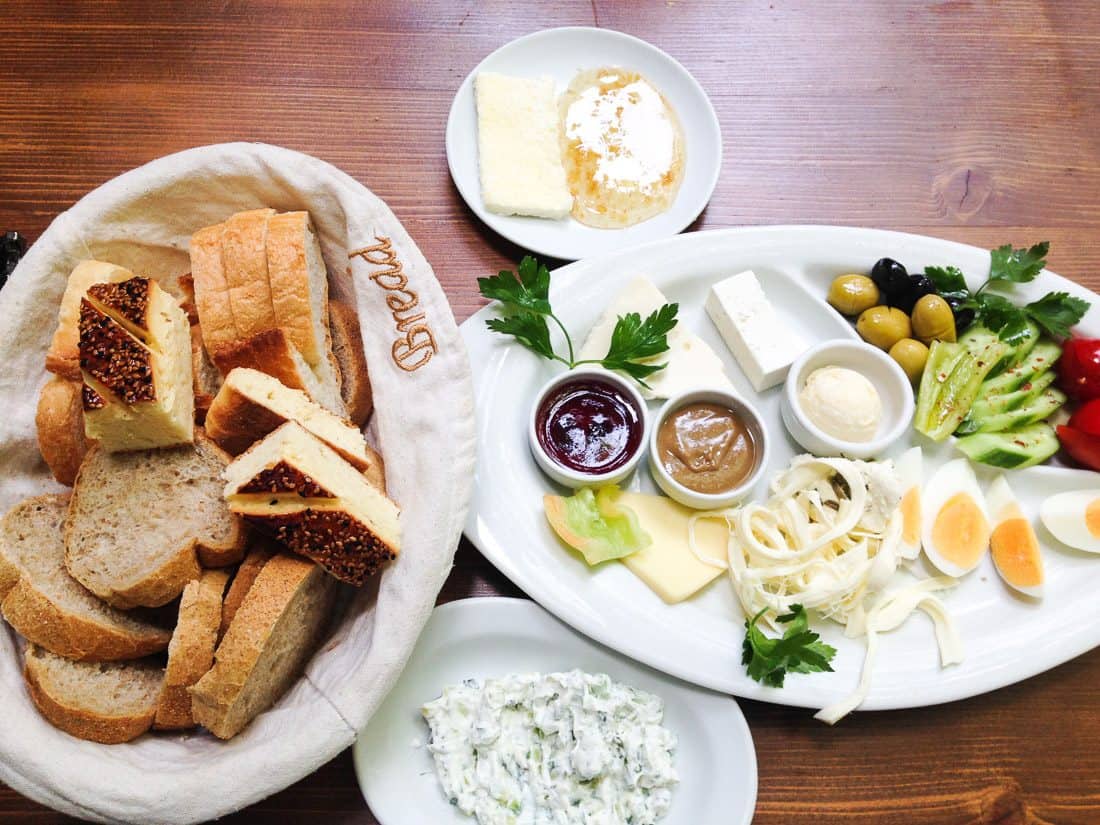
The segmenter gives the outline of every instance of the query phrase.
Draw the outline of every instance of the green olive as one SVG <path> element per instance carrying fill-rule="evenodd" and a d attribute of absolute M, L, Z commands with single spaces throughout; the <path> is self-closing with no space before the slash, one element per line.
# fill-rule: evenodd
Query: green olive
<path fill-rule="evenodd" d="M 953 313 L 949 304 L 940 295 L 930 294 L 920 298 L 915 305 L 912 312 L 912 327 L 915 336 L 927 345 L 936 340 L 951 342 L 956 341 L 956 333 Z"/>
<path fill-rule="evenodd" d="M 829 304 L 842 314 L 849 316 L 855 316 L 878 304 L 880 297 L 879 288 L 868 276 L 856 274 L 848 274 L 837 277 L 831 284 L 827 298 Z"/>
<path fill-rule="evenodd" d="M 928 347 L 920 341 L 910 338 L 904 338 L 895 343 L 889 350 L 890 357 L 894 359 L 914 384 L 919 381 L 923 372 L 929 353 Z"/>
<path fill-rule="evenodd" d="M 875 306 L 863 312 L 856 323 L 857 331 L 865 341 L 884 350 L 888 350 L 901 339 L 913 337 L 909 316 L 899 309 L 885 306 Z"/>

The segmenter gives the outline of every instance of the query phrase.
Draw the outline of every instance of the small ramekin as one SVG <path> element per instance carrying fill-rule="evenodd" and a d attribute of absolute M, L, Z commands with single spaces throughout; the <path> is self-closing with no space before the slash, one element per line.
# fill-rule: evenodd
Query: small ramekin
<path fill-rule="evenodd" d="M 810 453 L 824 457 L 842 456 L 858 459 L 868 459 L 881 454 L 906 433 L 912 421 L 915 407 L 912 385 L 900 366 L 885 352 L 867 343 L 845 339 L 825 341 L 809 349 L 791 365 L 781 399 L 781 413 L 784 423 L 794 440 Z M 802 409 L 799 396 L 807 378 L 815 369 L 834 366 L 852 369 L 867 377 L 878 392 L 882 405 L 882 413 L 875 439 L 864 442 L 852 442 L 829 435 L 812 422 Z"/>
<path fill-rule="evenodd" d="M 758 482 L 768 463 L 769 436 L 762 418 L 756 409 L 741 397 L 724 389 L 710 388 L 696 388 L 669 398 L 661 408 L 650 427 L 648 442 L 649 461 L 652 476 L 664 493 L 674 500 L 687 507 L 698 510 L 721 509 L 732 505 L 747 495 Z M 669 474 L 660 461 L 657 440 L 660 428 L 668 416 L 684 406 L 693 403 L 710 403 L 726 407 L 740 416 L 751 433 L 756 447 L 756 461 L 752 471 L 738 486 L 719 493 L 705 493 L 694 490 L 680 483 Z"/>
<path fill-rule="evenodd" d="M 571 488 L 596 487 L 619 483 L 628 477 L 635 469 L 646 449 L 648 424 L 646 402 L 632 382 L 610 371 L 597 367 L 593 368 L 576 368 L 557 375 L 546 382 L 538 392 L 532 406 L 528 424 L 528 438 L 531 451 L 540 469 L 558 483 Z M 539 409 L 546 398 L 563 384 L 584 379 L 601 381 L 616 387 L 636 408 L 642 430 L 635 453 L 621 466 L 613 470 L 600 474 L 583 473 L 560 465 L 543 449 L 537 434 L 537 421 Z"/>

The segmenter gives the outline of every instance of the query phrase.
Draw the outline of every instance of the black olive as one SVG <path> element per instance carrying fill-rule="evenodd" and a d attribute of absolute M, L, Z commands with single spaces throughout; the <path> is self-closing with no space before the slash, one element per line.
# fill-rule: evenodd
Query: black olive
<path fill-rule="evenodd" d="M 971 308 L 960 308 L 952 307 L 954 313 L 956 333 L 960 334 L 966 330 L 973 322 L 975 317 L 975 311 Z"/>
<path fill-rule="evenodd" d="M 888 258 L 882 258 L 873 265 L 871 272 L 871 279 L 879 288 L 887 304 L 892 306 L 896 305 L 896 301 L 909 287 L 909 276 L 904 266 L 895 260 Z"/>
<path fill-rule="evenodd" d="M 25 252 L 25 240 L 19 232 L 13 231 L 7 231 L 0 242 L 0 288 L 6 283 L 8 277 L 14 270 L 18 262 Z"/>
<path fill-rule="evenodd" d="M 914 306 L 918 300 L 926 295 L 935 293 L 935 286 L 928 277 L 922 273 L 909 274 L 907 288 L 896 297 L 894 305 L 907 313 L 911 313 Z"/>

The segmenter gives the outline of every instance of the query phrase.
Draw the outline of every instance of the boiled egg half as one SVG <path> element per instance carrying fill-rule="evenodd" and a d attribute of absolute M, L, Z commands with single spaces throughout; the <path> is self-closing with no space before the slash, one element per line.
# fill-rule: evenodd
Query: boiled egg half
<path fill-rule="evenodd" d="M 1100 489 L 1065 492 L 1052 496 L 1044 501 L 1040 508 L 1040 518 L 1047 530 L 1060 542 L 1076 549 L 1093 553 L 1100 553 Z"/>
<path fill-rule="evenodd" d="M 916 559 L 920 554 L 922 529 L 921 516 L 921 488 L 923 476 L 923 455 L 920 447 L 912 447 L 895 460 L 895 470 L 901 483 L 902 492 L 899 507 L 902 518 L 902 533 L 898 552 L 900 557 L 907 559 Z"/>
<path fill-rule="evenodd" d="M 931 563 L 944 574 L 955 577 L 964 575 L 977 567 L 988 548 L 991 531 L 983 495 L 968 460 L 964 458 L 948 462 L 937 470 L 923 490 L 922 501 L 922 540 L 923 548 Z"/>
<path fill-rule="evenodd" d="M 993 527 L 990 541 L 992 558 L 996 568 L 1004 581 L 1012 587 L 1027 595 L 1037 597 L 1042 595 L 1044 575 L 1040 546 L 1030 522 L 1024 515 L 1012 490 L 1005 477 L 1001 474 L 986 491 L 987 507 Z"/>

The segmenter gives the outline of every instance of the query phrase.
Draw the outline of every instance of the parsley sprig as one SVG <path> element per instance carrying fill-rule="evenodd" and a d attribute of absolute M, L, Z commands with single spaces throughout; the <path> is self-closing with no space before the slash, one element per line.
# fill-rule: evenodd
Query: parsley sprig
<path fill-rule="evenodd" d="M 745 621 L 746 633 L 743 645 L 742 664 L 746 666 L 748 675 L 756 681 L 771 687 L 783 687 L 786 673 L 833 672 L 830 663 L 836 652 L 834 648 L 820 641 L 819 634 L 809 630 L 808 617 L 802 605 L 794 604 L 789 607 L 790 612 L 777 617 L 776 621 L 787 625 L 782 638 L 769 638 L 757 627 L 757 623 L 767 610 L 762 610 L 750 620 Z"/>
<path fill-rule="evenodd" d="M 542 357 L 561 362 L 571 368 L 583 364 L 599 364 L 608 369 L 626 373 L 648 389 L 646 378 L 664 368 L 666 364 L 641 363 L 669 350 L 667 336 L 677 323 L 678 303 L 665 304 L 643 319 L 639 313 L 629 313 L 619 317 L 612 334 L 608 352 L 602 359 L 576 360 L 573 343 L 566 327 L 553 312 L 549 299 L 550 274 L 548 268 L 529 255 L 520 262 L 517 272 L 501 271 L 497 276 L 478 278 L 478 284 L 481 295 L 501 303 L 503 314 L 486 322 L 490 330 L 515 337 L 520 343 Z M 557 354 L 552 343 L 549 321 L 553 322 L 561 332 L 567 345 L 568 358 Z"/>
<path fill-rule="evenodd" d="M 960 308 L 974 310 L 974 321 L 997 333 L 1000 339 L 1010 344 L 1016 344 L 1026 335 L 1029 322 L 1033 322 L 1055 338 L 1065 338 L 1089 309 L 1089 302 L 1062 292 L 1053 292 L 1023 306 L 1018 306 L 1000 293 L 988 291 L 991 287 L 997 289 L 1032 282 L 1045 266 L 1050 243 L 1042 242 L 1027 248 L 1016 249 L 1007 244 L 991 251 L 990 273 L 987 279 L 975 293 L 969 290 L 962 272 L 955 267 L 929 267 L 924 270 L 940 295 Z"/>

